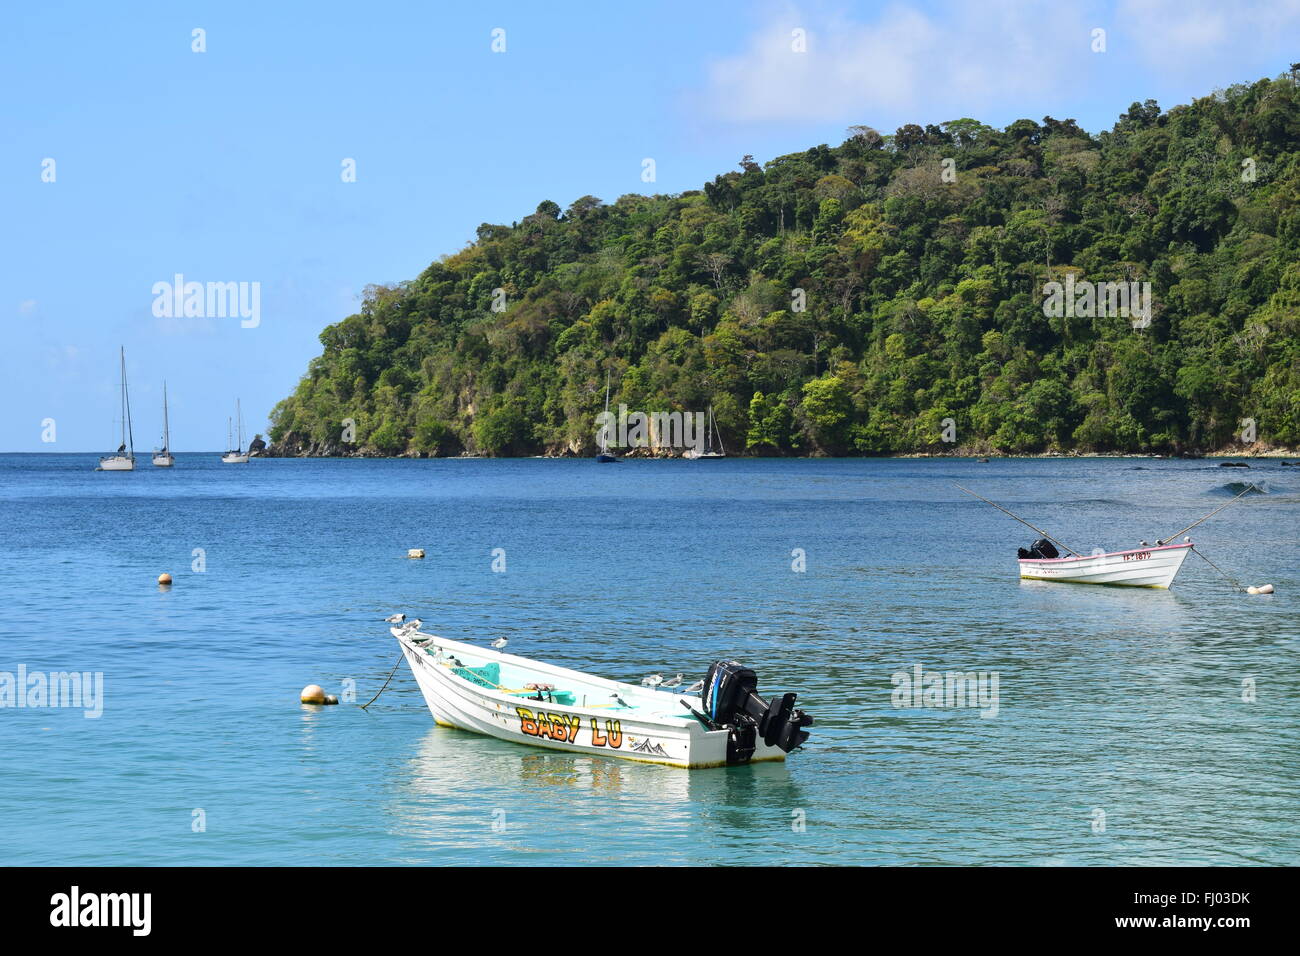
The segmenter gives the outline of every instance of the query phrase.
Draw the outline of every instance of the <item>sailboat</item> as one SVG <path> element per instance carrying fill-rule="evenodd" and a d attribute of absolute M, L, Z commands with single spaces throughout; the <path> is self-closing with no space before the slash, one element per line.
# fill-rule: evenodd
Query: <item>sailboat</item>
<path fill-rule="evenodd" d="M 595 459 L 598 463 L 616 463 L 620 460 L 608 452 L 608 440 L 607 436 L 609 427 L 609 406 L 610 388 L 609 373 L 607 369 L 604 425 L 600 434 L 600 450 Z"/>
<path fill-rule="evenodd" d="M 128 390 L 125 367 L 124 346 L 120 350 L 121 400 L 121 444 L 115 454 L 101 457 L 97 470 L 106 471 L 133 471 L 135 466 L 133 446 L 133 433 L 131 427 Z"/>
<path fill-rule="evenodd" d="M 237 423 L 237 443 L 233 450 L 228 450 L 221 458 L 223 463 L 245 463 L 249 462 L 249 456 L 243 449 L 242 414 L 240 410 L 239 400 L 237 399 L 236 419 Z M 228 417 L 228 448 L 230 447 L 231 437 L 231 421 Z"/>
<path fill-rule="evenodd" d="M 707 423 L 703 450 L 690 449 L 684 453 L 683 457 L 690 459 L 717 459 L 726 458 L 726 453 L 717 428 L 712 406 L 709 405 L 707 415 Z"/>
<path fill-rule="evenodd" d="M 174 458 L 170 451 L 168 414 L 166 390 L 166 384 L 164 380 L 163 391 L 163 402 L 164 424 L 161 450 L 155 452 L 152 458 L 152 465 L 160 467 L 172 467 L 174 463 Z"/>

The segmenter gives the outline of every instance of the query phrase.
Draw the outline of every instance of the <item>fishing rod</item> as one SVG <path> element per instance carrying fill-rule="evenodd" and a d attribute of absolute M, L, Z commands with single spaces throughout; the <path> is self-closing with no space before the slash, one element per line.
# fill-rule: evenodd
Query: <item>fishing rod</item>
<path fill-rule="evenodd" d="M 1226 503 L 1180 531 L 1163 539 L 1158 539 L 1157 544 L 1158 545 L 1172 541 L 1211 517 L 1217 514 L 1242 497 L 1252 490 L 1258 491 L 1259 489 L 1252 483 L 1247 483 L 1247 487 L 1232 499 Z"/>
<path fill-rule="evenodd" d="M 1079 553 L 1065 545 L 1060 541 L 1006 509 L 992 501 L 977 494 L 954 482 L 954 486 L 966 493 L 991 505 L 1014 519 L 1027 526 L 1048 540 L 1077 557 L 1082 557 Z"/>

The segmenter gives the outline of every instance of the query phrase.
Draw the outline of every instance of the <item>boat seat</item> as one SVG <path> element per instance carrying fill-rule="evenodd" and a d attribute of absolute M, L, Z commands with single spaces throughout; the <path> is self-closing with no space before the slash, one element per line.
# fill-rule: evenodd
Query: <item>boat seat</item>
<path fill-rule="evenodd" d="M 501 685 L 500 665 L 495 661 L 480 667 L 449 665 L 453 673 L 477 685 L 522 699 L 571 705 L 576 702 L 576 697 L 572 692 L 556 690 L 549 684 L 545 684 L 522 688 L 508 688 Z"/>
<path fill-rule="evenodd" d="M 575 705 L 576 697 L 572 692 L 543 688 L 526 688 L 521 690 L 512 690 L 506 691 L 512 696 L 532 701 L 556 703 L 567 705 Z"/>

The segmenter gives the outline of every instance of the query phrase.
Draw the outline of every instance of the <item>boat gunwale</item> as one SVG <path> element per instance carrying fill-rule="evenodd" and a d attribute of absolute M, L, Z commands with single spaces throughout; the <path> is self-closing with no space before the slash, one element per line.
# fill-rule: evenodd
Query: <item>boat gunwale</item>
<path fill-rule="evenodd" d="M 1143 553 L 1181 549 L 1189 549 L 1195 546 L 1192 542 L 1133 549 L 1099 554 L 1062 558 L 1019 558 L 1018 563 L 1023 564 L 1060 564 L 1114 557 L 1130 554 Z"/>
<path fill-rule="evenodd" d="M 619 720 L 631 720 L 649 725 L 694 733 L 693 727 L 704 733 L 727 733 L 723 730 L 711 731 L 704 727 L 688 712 L 650 714 L 648 706 L 621 708 L 571 704 L 520 697 L 481 685 L 458 674 L 449 665 L 439 670 L 435 666 L 434 670 L 470 689 L 477 695 L 503 704 L 518 705 L 529 702 L 562 712 L 579 713 L 593 718 L 617 714 Z M 430 640 L 418 645 L 413 643 L 409 636 L 403 635 L 396 638 L 415 652 L 425 651 L 434 642 L 453 648 L 462 648 L 466 654 L 486 655 L 500 662 L 508 661 L 516 666 L 524 665 L 525 669 L 543 668 L 547 676 L 559 677 L 572 674 L 581 683 L 595 683 L 610 688 L 625 689 L 639 697 L 647 693 L 665 694 L 665 703 L 677 695 L 583 673 L 575 670 L 432 635 L 426 635 Z M 665 723 L 681 720 L 686 723 Z M 687 698 L 694 696 L 682 693 Z"/>

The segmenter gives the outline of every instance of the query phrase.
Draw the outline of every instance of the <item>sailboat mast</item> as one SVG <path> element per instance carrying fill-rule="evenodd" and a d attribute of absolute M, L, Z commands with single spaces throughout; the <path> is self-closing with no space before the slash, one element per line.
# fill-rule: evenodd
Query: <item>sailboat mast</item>
<path fill-rule="evenodd" d="M 242 416 L 242 411 L 240 407 L 240 400 L 237 398 L 237 414 L 236 418 L 237 424 L 237 432 L 238 442 L 237 451 L 242 453 L 243 447 Z"/>
<path fill-rule="evenodd" d="M 607 370 L 605 406 L 605 426 L 601 433 L 601 453 L 607 453 L 608 445 L 608 441 L 607 437 L 609 428 L 609 419 L 608 415 L 609 409 L 610 383 L 610 375 L 608 369 Z"/>
<path fill-rule="evenodd" d="M 169 453 L 169 429 L 166 384 L 164 380 L 163 394 L 164 402 L 164 423 L 163 450 Z"/>
<path fill-rule="evenodd" d="M 120 347 L 120 421 L 121 435 L 120 446 L 126 446 L 126 387 L 125 372 L 124 347 Z"/>
<path fill-rule="evenodd" d="M 124 352 L 124 346 L 121 350 L 123 403 L 125 415 L 124 425 L 126 432 L 126 440 L 124 443 L 128 443 L 129 456 L 134 459 L 133 438 L 133 430 L 130 416 L 129 399 L 125 367 Z"/>

